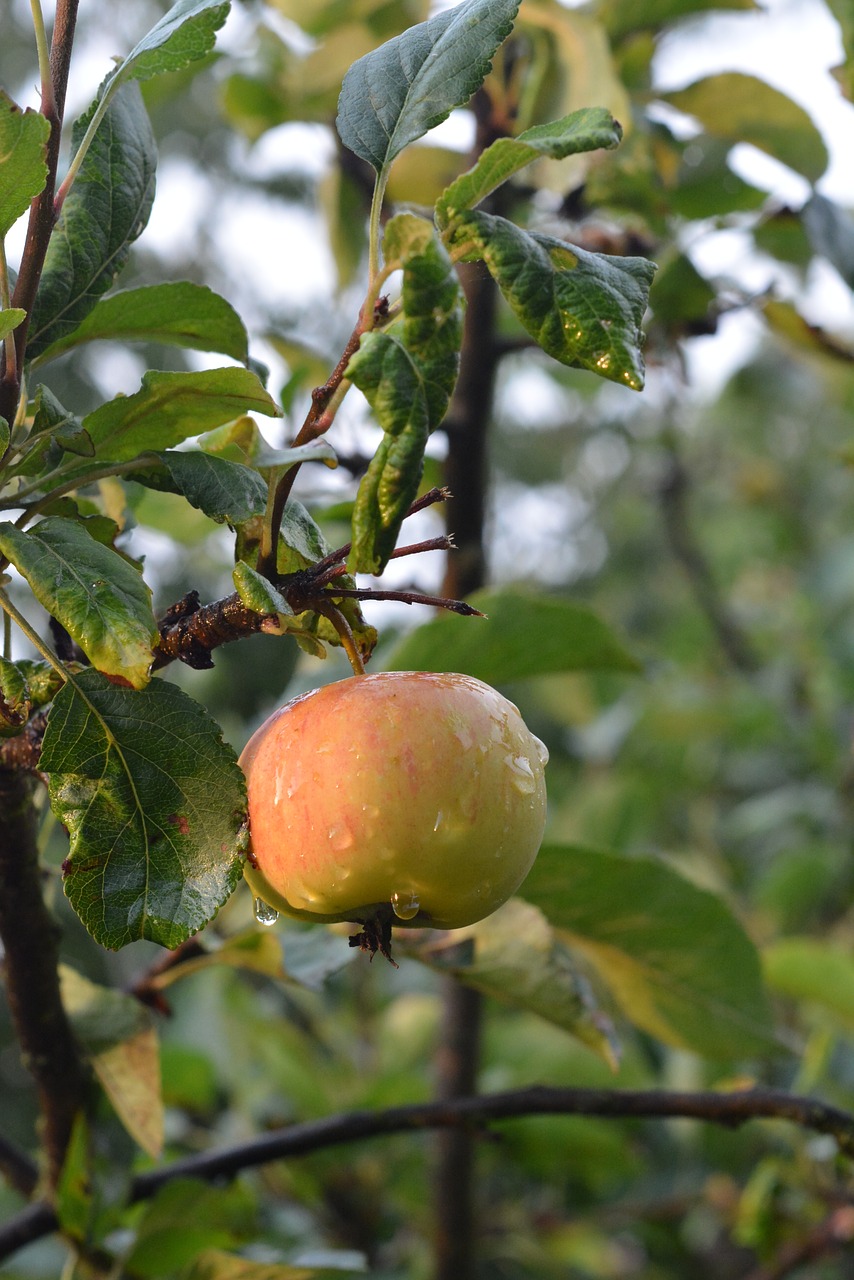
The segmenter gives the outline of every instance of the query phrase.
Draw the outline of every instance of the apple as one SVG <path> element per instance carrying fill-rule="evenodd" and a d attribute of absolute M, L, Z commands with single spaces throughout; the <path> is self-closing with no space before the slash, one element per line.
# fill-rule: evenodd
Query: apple
<path fill-rule="evenodd" d="M 531 867 L 542 840 L 546 808 L 544 773 L 547 749 L 527 728 L 515 706 L 490 686 L 466 675 L 417 672 L 389 672 L 351 677 L 298 697 L 278 710 L 254 733 L 239 759 L 248 783 L 251 849 L 244 875 L 256 896 L 276 911 L 315 922 L 357 921 L 371 927 L 350 942 L 386 952 L 391 925 L 451 929 L 468 925 L 492 913 L 514 893 Z"/>

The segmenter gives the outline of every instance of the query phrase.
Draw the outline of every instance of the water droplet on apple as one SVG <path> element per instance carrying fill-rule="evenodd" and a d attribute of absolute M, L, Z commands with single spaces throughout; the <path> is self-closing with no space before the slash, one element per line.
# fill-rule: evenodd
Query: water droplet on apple
<path fill-rule="evenodd" d="M 279 915 L 278 911 L 260 898 L 256 898 L 254 904 L 254 913 L 256 921 L 260 924 L 266 927 L 271 927 L 277 922 Z"/>
<path fill-rule="evenodd" d="M 420 908 L 420 901 L 417 893 L 411 891 L 395 892 L 391 894 L 391 904 L 395 915 L 402 920 L 411 920 L 417 915 Z"/>
<path fill-rule="evenodd" d="M 342 852 L 352 848 L 354 841 L 354 837 L 352 831 L 345 827 L 334 827 L 329 830 L 329 839 L 330 845 L 333 850 Z"/>
<path fill-rule="evenodd" d="M 433 828 L 434 833 L 438 831 L 443 822 L 443 813 L 440 809 L 437 813 Z"/>
<path fill-rule="evenodd" d="M 525 756 L 515 756 L 509 763 L 511 771 L 513 775 L 512 784 L 516 790 L 523 794 L 530 795 L 536 790 L 536 781 L 531 764 Z"/>
<path fill-rule="evenodd" d="M 537 736 L 532 735 L 534 746 L 541 765 L 545 767 L 549 760 L 549 751 L 545 744 Z"/>

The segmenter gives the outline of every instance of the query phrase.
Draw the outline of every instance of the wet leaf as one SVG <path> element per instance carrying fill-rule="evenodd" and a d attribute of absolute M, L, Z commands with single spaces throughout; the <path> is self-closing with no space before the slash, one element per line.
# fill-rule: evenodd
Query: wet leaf
<path fill-rule="evenodd" d="M 151 593 L 137 569 L 115 551 L 95 540 L 79 522 L 59 517 L 48 517 L 26 532 L 7 522 L 0 523 L 0 550 L 25 577 L 40 604 L 61 623 L 97 669 L 111 675 L 121 675 L 139 689 L 148 681 L 157 629 L 151 606 Z"/>
<path fill-rule="evenodd" d="M 59 693 L 50 712 L 40 766 L 49 776 L 50 805 L 71 836 L 64 885 L 68 899 L 95 940 L 113 950 L 142 937 L 173 948 L 211 919 L 241 879 L 245 783 L 232 750 L 224 744 L 219 728 L 199 705 L 173 685 L 156 679 L 143 692 L 118 687 L 94 670 L 83 671 Z"/>
<path fill-rule="evenodd" d="M 583 368 L 639 391 L 644 386 L 641 325 L 655 266 L 645 258 L 620 258 L 591 253 L 551 237 L 530 234 L 505 219 L 474 210 L 458 217 L 451 228 L 451 241 L 466 261 L 483 259 L 521 325 L 549 355 L 564 364 Z"/>
<path fill-rule="evenodd" d="M 402 318 L 392 330 L 367 334 L 348 366 L 347 375 L 366 397 L 385 435 L 358 490 L 352 520 L 353 544 L 348 563 L 351 572 L 381 573 L 395 546 L 402 522 L 418 490 L 427 438 L 443 419 L 457 376 L 462 330 L 461 293 L 454 269 L 430 222 L 406 213 L 389 221 L 383 243 L 386 264 L 398 263 L 403 267 Z"/>

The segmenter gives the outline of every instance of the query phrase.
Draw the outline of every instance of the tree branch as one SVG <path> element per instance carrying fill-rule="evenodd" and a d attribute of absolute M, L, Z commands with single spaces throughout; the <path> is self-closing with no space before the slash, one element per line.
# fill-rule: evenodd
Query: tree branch
<path fill-rule="evenodd" d="M 20 1149 L 12 1142 L 0 1135 L 0 1172 L 12 1188 L 28 1198 L 34 1194 L 37 1186 L 39 1173 L 38 1167 L 28 1154 Z"/>
<path fill-rule="evenodd" d="M 810 1097 L 788 1094 L 783 1091 L 758 1089 L 731 1093 L 642 1090 L 579 1089 L 535 1086 L 523 1089 L 392 1108 L 377 1112 L 360 1111 L 339 1114 L 273 1131 L 245 1143 L 186 1158 L 136 1176 L 131 1185 L 129 1201 L 134 1204 L 151 1198 L 165 1185 L 178 1178 L 194 1178 L 206 1181 L 237 1176 L 241 1171 L 280 1160 L 292 1159 L 334 1146 L 387 1135 L 442 1129 L 477 1131 L 492 1122 L 537 1115 L 571 1115 L 620 1119 L 689 1118 L 734 1128 L 756 1119 L 785 1120 L 803 1128 L 832 1136 L 846 1156 L 854 1161 L 854 1115 Z M 56 1229 L 58 1220 L 50 1206 L 35 1203 L 0 1227 L 0 1260 Z"/>
<path fill-rule="evenodd" d="M 36 815 L 32 799 L 34 780 L 22 770 L 0 770 L 0 933 L 5 953 L 3 968 L 10 1010 L 24 1061 L 36 1082 L 42 1121 L 42 1137 L 50 1186 L 55 1185 L 63 1163 L 75 1116 L 85 1104 L 87 1077 L 61 1000 L 58 975 L 58 929 L 44 901 L 38 861 Z"/>
<path fill-rule="evenodd" d="M 15 419 L 30 316 L 35 299 L 48 246 L 57 218 L 54 201 L 66 91 L 79 0 L 57 0 L 50 55 L 51 85 L 42 86 L 42 112 L 50 122 L 51 128 L 47 146 L 46 160 L 48 173 L 45 188 L 31 205 L 26 239 L 11 305 L 25 309 L 28 317 L 15 329 L 16 370 L 5 370 L 0 380 L 0 414 L 11 424 Z"/>
<path fill-rule="evenodd" d="M 688 496 L 690 488 L 690 478 L 682 459 L 672 450 L 669 470 L 659 488 L 660 501 L 665 527 L 673 554 L 682 566 L 693 589 L 697 601 L 730 664 L 737 670 L 749 675 L 759 670 L 761 663 L 750 642 L 736 622 L 722 598 L 710 566 L 692 531 L 688 511 Z"/>

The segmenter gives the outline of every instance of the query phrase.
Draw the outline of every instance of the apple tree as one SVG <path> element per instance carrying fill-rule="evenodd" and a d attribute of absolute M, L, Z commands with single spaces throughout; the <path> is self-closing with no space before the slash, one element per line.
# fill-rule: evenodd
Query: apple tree
<path fill-rule="evenodd" d="M 809 113 L 756 77 L 726 72 L 664 94 L 654 81 L 656 47 L 709 5 L 467 0 L 432 14 L 425 2 L 246 6 L 240 39 L 215 50 L 230 4 L 206 0 L 125 9 L 133 29 L 75 121 L 64 127 L 79 3 L 61 0 L 48 16 L 34 0 L 28 33 L 41 87 L 35 106 L 0 94 L 0 609 L 0 916 L 8 1021 L 0 1163 L 6 1182 L 0 1249 L 7 1274 L 273 1280 L 369 1269 L 372 1275 L 782 1275 L 850 1240 L 851 1056 L 850 872 L 846 866 L 846 628 L 837 618 L 849 485 L 843 440 L 852 353 L 803 310 L 808 272 L 825 260 L 851 284 L 849 215 L 813 189 L 798 209 L 775 206 L 733 166 L 733 148 L 747 141 L 815 185 L 828 158 Z M 508 689 L 551 752 L 547 838 L 516 897 L 463 929 L 396 930 L 372 964 L 336 929 L 279 914 L 243 883 L 259 884 L 238 750 L 277 701 L 364 671 L 456 673 Z M 244 292 L 237 269 L 183 237 L 188 280 L 134 249 L 152 214 L 159 147 L 219 155 L 293 124 L 336 149 L 316 182 L 286 168 L 256 182 L 284 211 L 309 203 L 336 262 L 337 293 L 289 318 L 249 298 L 251 338 L 232 301 Z M 764 346 L 708 407 L 685 392 L 685 354 L 733 311 L 764 324 Z M 776 286 L 757 294 L 700 266 L 690 238 L 733 227 L 749 240 Z M 548 541 L 554 479 L 583 506 L 589 537 L 572 535 L 574 562 Z M 392 776 L 405 749 L 431 768 L 427 718 L 414 713 L 382 757 Z M 144 354 L 139 386 L 111 386 L 131 351 Z M 408 629 L 372 607 L 388 601 L 425 613 Z M 448 118 L 464 124 L 469 154 L 434 133 Z M 791 585 L 813 562 L 825 567 L 826 592 Z M 304 729 L 288 743 L 288 758 L 323 750 Z M 289 246 L 249 245 L 268 273 Z M 798 405 L 821 425 L 817 450 L 798 427 Z M 438 1130 L 432 1178 L 423 1172 L 424 1130 Z M 467 775 L 444 758 L 435 768 L 450 792 Z M 351 870 L 330 826 L 331 875 Z M 9 48 L 25 63 L 24 25 L 15 14 Z M 335 742 L 369 736 L 355 713 Z M 241 183 L 223 161 L 218 197 Z M 104 22 L 81 5 L 81 29 Z"/>

